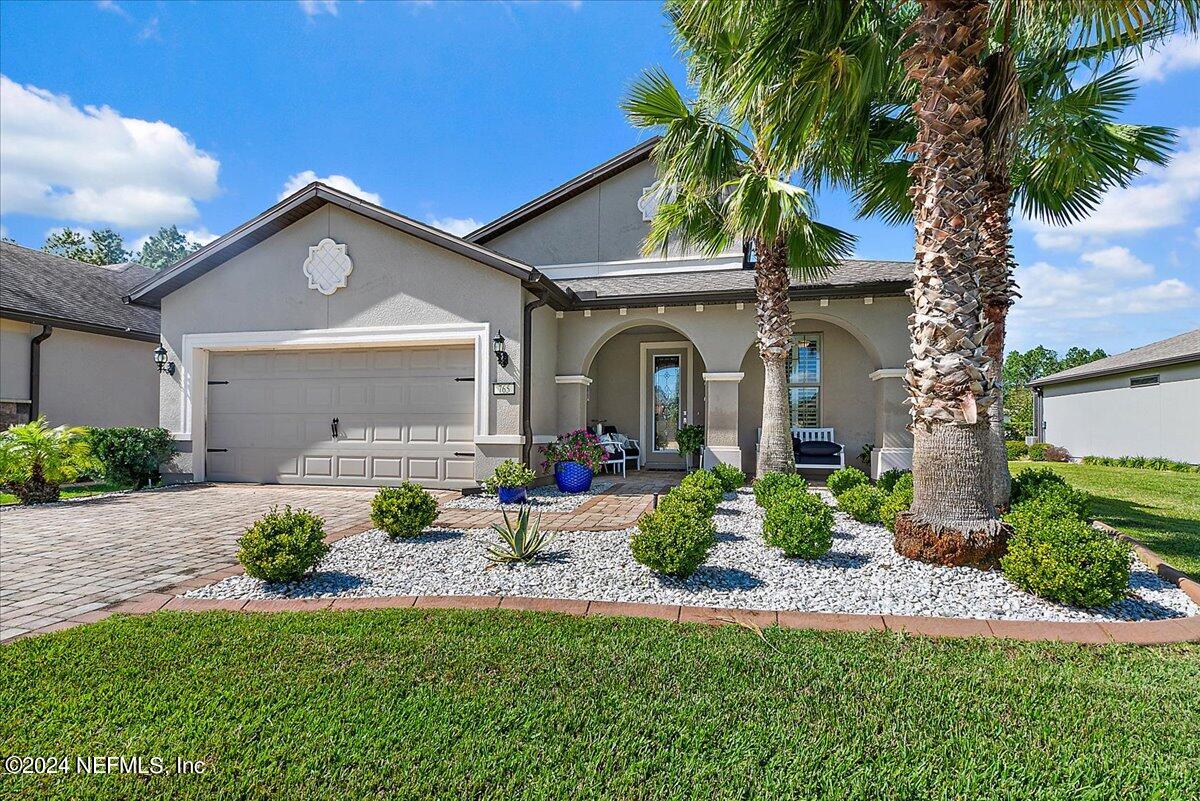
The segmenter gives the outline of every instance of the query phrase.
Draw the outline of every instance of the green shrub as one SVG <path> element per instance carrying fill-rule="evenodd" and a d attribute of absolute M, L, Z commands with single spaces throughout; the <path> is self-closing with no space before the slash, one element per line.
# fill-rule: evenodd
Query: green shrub
<path fill-rule="evenodd" d="M 745 484 L 746 480 L 745 474 L 740 470 L 730 465 L 722 463 L 718 463 L 710 470 L 721 480 L 725 493 L 734 492 Z"/>
<path fill-rule="evenodd" d="M 1018 440 L 1013 441 L 1006 441 L 1005 444 L 1007 455 L 1007 459 L 1011 461 L 1026 458 L 1029 454 L 1029 447 L 1024 441 Z"/>
<path fill-rule="evenodd" d="M 1028 446 L 1028 456 L 1031 461 L 1046 461 L 1046 454 L 1051 445 L 1046 443 L 1035 443 Z"/>
<path fill-rule="evenodd" d="M 681 455 L 687 458 L 694 454 L 699 453 L 704 443 L 705 430 L 703 426 L 693 424 L 681 426 L 677 431 L 675 439 Z"/>
<path fill-rule="evenodd" d="M 693 573 L 704 561 L 715 540 L 716 532 L 711 516 L 703 516 L 696 513 L 696 509 L 688 503 L 664 502 L 654 511 L 643 515 L 638 522 L 638 529 L 631 540 L 631 553 L 637 561 L 654 571 L 684 579 Z"/>
<path fill-rule="evenodd" d="M 890 531 L 895 532 L 895 519 L 898 514 L 909 509 L 914 498 L 913 487 L 899 487 L 888 495 L 880 507 L 879 512 L 880 522 Z"/>
<path fill-rule="evenodd" d="M 0 486 L 17 497 L 22 504 L 37 504 L 58 501 L 61 484 L 73 481 L 83 473 L 94 468 L 96 463 L 91 454 L 90 439 L 85 428 L 60 426 L 51 428 L 43 416 L 28 423 L 12 426 L 0 433 Z"/>
<path fill-rule="evenodd" d="M 898 491 L 905 490 L 911 493 L 914 489 L 914 480 L 911 472 L 907 472 L 898 479 L 892 490 L 893 493 Z"/>
<path fill-rule="evenodd" d="M 869 484 L 859 484 L 844 491 L 841 495 L 837 497 L 838 509 L 849 514 L 857 521 L 867 523 L 880 523 L 880 509 L 886 497 L 885 493 L 877 487 Z"/>
<path fill-rule="evenodd" d="M 282 513 L 275 507 L 249 527 L 239 540 L 238 559 L 250 576 L 269 582 L 298 582 L 330 549 L 324 542 L 324 519 L 304 509 L 294 510 L 288 505 Z"/>
<path fill-rule="evenodd" d="M 911 472 L 906 470 L 894 469 L 890 469 L 881 474 L 877 482 L 877 486 L 885 493 L 889 494 L 893 492 L 898 482 L 902 480 L 904 476 L 908 476 L 911 484 Z"/>
<path fill-rule="evenodd" d="M 1158 457 L 1127 456 L 1119 457 L 1086 456 L 1081 459 L 1084 464 L 1102 466 L 1125 467 L 1130 468 L 1180 472 L 1193 472 L 1200 473 L 1200 465 L 1176 461 Z"/>
<path fill-rule="evenodd" d="M 1014 505 L 1033 498 L 1042 492 L 1048 485 L 1068 486 L 1066 480 L 1052 469 L 1043 467 L 1023 470 L 1014 475 L 1011 480 L 1010 501 Z"/>
<path fill-rule="evenodd" d="M 116 427 L 91 429 L 90 436 L 93 455 L 99 460 L 106 480 L 118 484 L 132 484 L 139 488 L 155 483 L 159 478 L 161 465 L 169 459 L 174 452 L 174 445 L 170 432 L 163 428 Z"/>
<path fill-rule="evenodd" d="M 845 492 L 853 487 L 869 483 L 869 478 L 863 471 L 853 467 L 845 467 L 831 473 L 826 482 L 826 486 L 835 497 L 839 497 Z"/>
<path fill-rule="evenodd" d="M 1001 559 L 1001 569 L 1006 578 L 1022 589 L 1052 601 L 1080 607 L 1105 606 L 1121 598 L 1128 587 L 1131 555 L 1128 546 L 1092 528 L 1083 521 L 1051 512 L 1038 503 L 1029 503 L 1004 518 L 1014 527 L 1006 555 Z"/>
<path fill-rule="evenodd" d="M 764 540 L 771 546 L 782 548 L 786 555 L 811 559 L 822 556 L 831 549 L 834 519 L 831 508 L 817 496 L 807 492 L 790 489 L 779 494 L 768 507 L 763 526 Z"/>
<path fill-rule="evenodd" d="M 697 470 L 685 475 L 679 486 L 691 486 L 696 487 L 711 495 L 715 504 L 722 500 L 725 491 L 723 482 L 715 473 L 705 470 Z"/>
<path fill-rule="evenodd" d="M 381 487 L 372 500 L 371 509 L 371 519 L 375 526 L 393 537 L 402 536 L 415 536 L 434 523 L 438 515 L 437 500 L 428 492 L 413 482 L 405 482 L 397 487 Z"/>
<path fill-rule="evenodd" d="M 807 492 L 808 487 L 807 482 L 803 477 L 793 473 L 770 472 L 755 481 L 753 487 L 756 503 L 764 509 L 769 509 L 774 498 L 782 493 L 794 490 L 798 491 Z"/>
<path fill-rule="evenodd" d="M 491 477 L 485 480 L 484 487 L 487 492 L 495 494 L 499 488 L 518 488 L 530 486 L 536 477 L 533 470 L 519 461 L 512 459 L 507 459 L 498 464 Z"/>
<path fill-rule="evenodd" d="M 1063 447 L 1053 445 L 1049 445 L 1045 450 L 1043 455 L 1045 461 L 1052 462 L 1066 463 L 1072 461 L 1069 452 Z"/>
<path fill-rule="evenodd" d="M 693 510 L 691 513 L 701 517 L 710 518 L 714 515 L 721 496 L 713 493 L 709 487 L 705 487 L 695 483 L 681 483 L 660 498 L 659 503 L 660 507 L 664 505 L 681 507 L 685 506 Z"/>

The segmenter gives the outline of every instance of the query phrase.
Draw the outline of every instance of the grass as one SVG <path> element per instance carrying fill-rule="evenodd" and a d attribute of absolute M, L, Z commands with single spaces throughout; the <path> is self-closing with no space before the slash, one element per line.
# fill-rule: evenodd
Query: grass
<path fill-rule="evenodd" d="M 90 484 L 63 488 L 61 492 L 61 499 L 80 498 L 100 494 L 130 489 L 130 485 L 102 482 Z M 0 492 L 0 506 L 18 504 L 18 498 L 12 494 Z"/>
<path fill-rule="evenodd" d="M 1076 464 L 1013 462 L 1009 467 L 1014 471 L 1037 466 L 1051 467 L 1073 485 L 1094 495 L 1092 514 L 1144 543 L 1172 565 L 1200 581 L 1200 474 Z"/>
<path fill-rule="evenodd" d="M 0 793 L 33 798 L 439 798 L 551 799 L 873 798 L 1194 798 L 1200 795 L 1200 645 L 1096 647 L 909 638 L 905 636 L 682 626 L 658 621 L 470 611 L 381 610 L 264 615 L 160 613 L 149 617 L 121 618 L 0 647 L 0 738 L 8 755 L 151 755 L 207 761 L 202 776 L 5 776 Z"/>

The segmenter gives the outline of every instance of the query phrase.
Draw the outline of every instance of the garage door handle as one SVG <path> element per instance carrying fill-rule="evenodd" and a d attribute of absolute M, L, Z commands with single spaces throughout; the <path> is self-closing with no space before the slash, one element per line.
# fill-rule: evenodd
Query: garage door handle
<path fill-rule="evenodd" d="M 476 455 L 472 452 L 454 452 L 454 456 L 463 456 L 461 457 L 472 456 Z"/>
<path fill-rule="evenodd" d="M 331 420 L 331 430 L 332 438 L 336 440 L 339 435 L 339 418 L 336 417 Z"/>
<path fill-rule="evenodd" d="M 453 379 L 456 382 L 474 382 L 475 378 L 473 377 L 457 377 Z"/>

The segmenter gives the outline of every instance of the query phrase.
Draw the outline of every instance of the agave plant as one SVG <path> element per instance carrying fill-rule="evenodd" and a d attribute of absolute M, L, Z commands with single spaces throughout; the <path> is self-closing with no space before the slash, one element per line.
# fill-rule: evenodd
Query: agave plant
<path fill-rule="evenodd" d="M 523 506 L 518 514 L 516 525 L 512 524 L 506 511 L 504 514 L 504 528 L 494 524 L 493 529 L 500 535 L 501 541 L 499 545 L 488 547 L 487 559 L 494 564 L 534 561 L 552 538 L 539 530 L 540 522 L 540 514 L 536 522 L 530 523 L 530 506 Z"/>

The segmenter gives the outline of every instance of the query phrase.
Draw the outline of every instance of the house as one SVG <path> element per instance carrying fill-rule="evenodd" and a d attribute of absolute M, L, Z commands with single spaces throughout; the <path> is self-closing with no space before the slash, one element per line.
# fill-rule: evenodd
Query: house
<path fill-rule="evenodd" d="M 1200 464 L 1200 328 L 1164 340 L 1030 381 L 1034 394 L 1034 429 L 1042 440 L 1064 448 L 1073 456 L 1134 456 L 1157 457 Z"/>
<path fill-rule="evenodd" d="M 677 251 L 647 259 L 640 251 L 654 211 L 653 139 L 629 150 L 461 238 L 315 182 L 129 292 L 130 303 L 162 309 L 162 342 L 176 371 L 162 376 L 161 424 L 177 434 L 181 451 L 172 468 L 177 479 L 336 484 L 388 484 L 407 478 L 432 487 L 465 487 L 485 478 L 503 458 L 537 459 L 536 447 L 565 431 L 603 423 L 643 443 L 645 468 L 680 467 L 673 433 L 686 422 L 706 426 L 705 459 L 754 468 L 764 375 L 755 344 L 754 277 L 740 249 L 713 259 Z M 909 262 L 849 261 L 825 280 L 792 286 L 797 333 L 789 392 L 796 427 L 832 428 L 851 464 L 871 444 L 875 469 L 909 464 L 912 452 L 901 378 L 908 351 L 906 289 L 911 268 Z"/>
<path fill-rule="evenodd" d="M 0 244 L 0 429 L 44 415 L 53 424 L 97 426 L 157 426 L 159 381 L 152 356 L 159 340 L 159 315 L 156 309 L 123 304 L 122 297 L 153 275 L 153 271 L 135 264 L 97 266 L 4 242 Z"/>

